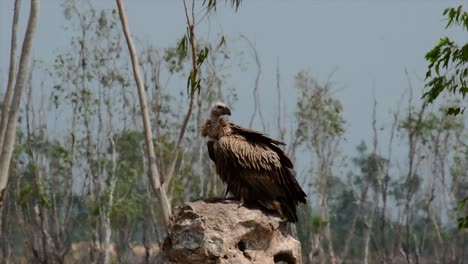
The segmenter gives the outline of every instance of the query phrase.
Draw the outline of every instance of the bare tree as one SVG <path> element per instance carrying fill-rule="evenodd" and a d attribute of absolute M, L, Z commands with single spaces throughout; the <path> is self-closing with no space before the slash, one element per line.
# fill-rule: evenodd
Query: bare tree
<path fill-rule="evenodd" d="M 426 108 L 426 103 L 416 113 L 411 109 L 412 105 L 412 89 L 410 83 L 410 95 L 408 101 L 407 125 L 405 128 L 408 140 L 408 167 L 405 182 L 406 191 L 405 196 L 405 229 L 406 227 L 404 248 L 400 251 L 403 252 L 407 262 L 412 264 L 411 249 L 414 244 L 411 235 L 412 211 L 413 199 L 419 185 L 419 177 L 417 171 L 421 160 L 419 138 L 420 134 L 418 133 Z"/>
<path fill-rule="evenodd" d="M 390 166 L 392 162 L 393 149 L 395 134 L 398 125 L 400 121 L 400 114 L 399 110 L 397 110 L 393 115 L 393 121 L 390 130 L 390 137 L 388 142 L 388 146 L 387 161 L 388 165 L 385 170 L 384 175 L 384 180 L 380 184 L 382 200 L 383 205 L 382 206 L 380 218 L 381 246 L 383 249 L 383 262 L 387 264 L 389 253 L 389 247 L 386 238 L 387 220 L 386 216 L 388 207 L 388 196 L 390 176 Z M 397 108 L 400 109 L 399 105 Z"/>
<path fill-rule="evenodd" d="M 310 184 L 315 186 L 317 193 L 317 204 L 319 212 L 319 222 L 324 223 L 323 226 L 317 234 L 313 234 L 313 240 L 317 250 L 322 254 L 321 262 L 325 261 L 323 254 L 325 253 L 324 245 L 327 245 L 328 254 L 332 263 L 336 263 L 337 259 L 334 252 L 334 248 L 331 234 L 329 202 L 330 181 L 334 176 L 334 164 L 339 154 L 339 145 L 341 141 L 344 130 L 344 121 L 341 115 L 342 109 L 341 102 L 332 96 L 332 86 L 329 80 L 323 85 L 318 84 L 307 72 L 300 72 L 296 78 L 296 85 L 299 89 L 299 94 L 298 107 L 296 111 L 296 117 L 298 120 L 298 128 L 296 131 L 296 137 L 292 145 L 293 154 L 298 145 L 304 143 L 307 147 L 310 154 L 311 163 L 316 167 L 310 171 L 317 175 L 312 183 L 312 177 L 308 178 Z M 321 242 L 325 240 L 326 244 Z"/>
<path fill-rule="evenodd" d="M 109 180 L 110 184 L 108 196 L 107 201 L 105 208 L 100 208 L 101 214 L 103 214 L 104 224 L 104 240 L 103 242 L 104 252 L 102 256 L 102 263 L 106 264 L 110 262 L 110 258 L 109 254 L 112 230 L 111 231 L 110 216 L 111 210 L 113 206 L 114 200 L 114 192 L 117 179 L 115 175 L 117 165 L 116 162 L 116 153 L 114 140 L 111 136 L 109 139 L 111 146 L 111 170 L 109 174 Z"/>
<path fill-rule="evenodd" d="M 29 17 L 21 53 L 19 66 L 16 78 L 14 93 L 12 99 L 11 104 L 4 106 L 4 112 L 8 112 L 4 117 L 6 121 L 6 132 L 2 137 L 3 141 L 0 157 L 0 208 L 2 207 L 8 181 L 8 175 L 10 163 L 16 138 L 16 134 L 19 110 L 19 107 L 27 76 L 29 67 L 29 63 L 31 52 L 33 37 L 36 30 L 39 11 L 39 0 L 31 0 L 31 4 Z"/>
<path fill-rule="evenodd" d="M 33 208 L 32 213 L 34 221 L 34 227 L 39 232 L 33 232 L 31 242 L 33 254 L 36 261 L 44 263 L 54 260 L 52 237 L 50 233 L 50 222 L 48 216 L 50 213 L 48 209 L 42 201 L 47 199 L 48 195 L 45 190 L 46 177 L 45 168 L 45 150 L 46 142 L 44 130 L 45 127 L 37 123 L 43 121 L 44 117 L 37 117 L 32 100 L 32 72 L 31 70 L 28 80 L 26 107 L 26 133 L 28 142 L 36 142 L 33 144 L 27 144 L 26 152 L 29 157 L 31 166 L 30 173 L 32 176 L 38 199 L 32 203 Z"/>
<path fill-rule="evenodd" d="M 363 216 L 363 208 L 367 199 L 369 185 L 367 181 L 361 189 L 361 193 L 359 197 L 354 188 L 352 188 L 353 196 L 357 205 L 351 224 L 351 228 L 350 228 L 346 237 L 344 246 L 340 255 L 341 262 L 342 261 L 343 261 L 347 258 L 349 251 L 350 246 L 355 233 L 356 226 L 359 218 Z M 352 180 L 349 181 L 352 182 Z"/>
<path fill-rule="evenodd" d="M 277 128 L 279 135 L 279 137 L 278 137 L 280 141 L 284 141 L 285 140 L 286 132 L 286 128 L 284 122 L 284 112 L 285 110 L 283 104 L 284 104 L 284 100 L 282 96 L 281 79 L 279 62 L 277 62 L 276 69 L 276 77 L 277 105 L 278 109 L 277 118 Z"/>
<path fill-rule="evenodd" d="M 127 19 L 122 0 L 116 0 L 117 5 L 124 33 L 127 43 L 132 63 L 132 67 L 140 101 L 141 113 L 143 121 L 146 146 L 146 152 L 148 163 L 148 169 L 149 167 L 148 175 L 153 191 L 158 199 L 162 222 L 166 231 L 169 225 L 169 217 L 171 213 L 171 209 L 167 195 L 164 186 L 161 186 L 160 175 L 156 162 L 156 158 L 153 143 L 153 139 L 149 115 L 145 91 L 143 83 L 140 75 L 138 59 L 135 47 L 131 36 L 129 30 Z"/>

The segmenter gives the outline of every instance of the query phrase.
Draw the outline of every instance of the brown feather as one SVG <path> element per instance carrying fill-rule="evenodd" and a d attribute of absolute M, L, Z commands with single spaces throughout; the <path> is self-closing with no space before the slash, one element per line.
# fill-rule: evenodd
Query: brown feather
<path fill-rule="evenodd" d="M 222 181 L 226 183 L 229 191 L 237 197 L 249 201 L 259 201 L 269 204 L 278 211 L 281 216 L 286 216 L 290 222 L 297 222 L 296 208 L 299 202 L 306 203 L 306 196 L 291 171 L 293 165 L 290 160 L 278 146 L 285 143 L 270 138 L 263 134 L 228 122 L 221 116 L 215 126 L 208 119 L 201 128 L 203 137 L 208 137 L 208 146 L 210 158 L 215 162 L 217 171 Z"/>

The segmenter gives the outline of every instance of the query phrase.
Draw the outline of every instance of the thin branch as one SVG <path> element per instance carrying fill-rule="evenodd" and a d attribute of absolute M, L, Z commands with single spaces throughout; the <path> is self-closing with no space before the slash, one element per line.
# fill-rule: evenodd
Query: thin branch
<path fill-rule="evenodd" d="M 190 94 L 189 104 L 188 109 L 184 117 L 182 125 L 180 129 L 178 139 L 172 153 L 172 159 L 169 166 L 167 171 L 164 177 L 163 184 L 167 192 L 169 191 L 170 183 L 173 177 L 178 156 L 180 152 L 186 129 L 192 113 L 195 99 L 196 90 L 195 88 L 199 78 L 198 75 L 198 66 L 197 61 L 195 28 L 194 21 L 194 17 L 192 21 L 190 20 L 187 7 L 185 0 L 183 2 L 186 16 L 187 28 L 187 34 L 188 34 L 191 51 L 192 63 L 192 70 L 190 76 L 189 75 L 191 85 Z M 193 11 L 193 5 L 191 10 Z M 193 12 L 192 16 L 194 16 Z"/>
<path fill-rule="evenodd" d="M 192 0 L 191 12 L 192 14 L 192 23 L 194 26 L 195 22 L 195 0 Z M 185 0 L 184 1 L 185 3 Z"/>
<path fill-rule="evenodd" d="M 283 123 L 284 122 L 283 118 L 283 114 L 284 108 L 282 108 L 283 98 L 282 99 L 281 86 L 281 79 L 279 63 L 277 60 L 276 71 L 276 78 L 277 98 L 277 105 L 278 109 L 277 122 L 277 127 L 279 135 L 279 139 L 280 141 L 284 141 L 285 140 L 286 130 Z"/>
<path fill-rule="evenodd" d="M 190 20 L 188 12 L 187 3 L 186 5 L 186 0 L 183 0 L 184 9 L 186 17 L 186 20 L 189 25 L 190 25 Z"/>
<path fill-rule="evenodd" d="M 259 93 L 260 79 L 262 71 L 262 69 L 260 59 L 256 48 L 252 42 L 245 36 L 241 34 L 241 38 L 244 38 L 247 42 L 249 46 L 252 50 L 253 54 L 256 64 L 257 68 L 257 72 L 253 91 L 254 105 L 254 110 L 249 123 L 249 127 L 252 127 L 253 123 L 258 110 L 258 112 L 262 126 L 262 129 L 265 130 L 266 128 L 265 122 L 261 109 L 260 97 Z"/>

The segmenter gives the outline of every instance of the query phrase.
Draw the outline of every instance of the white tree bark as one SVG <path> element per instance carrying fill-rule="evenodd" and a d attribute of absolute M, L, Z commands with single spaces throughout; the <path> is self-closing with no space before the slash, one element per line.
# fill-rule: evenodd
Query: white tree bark
<path fill-rule="evenodd" d="M 103 261 L 102 263 L 106 264 L 110 263 L 110 246 L 112 231 L 110 223 L 110 213 L 112 209 L 113 205 L 114 196 L 114 192 L 117 180 L 115 177 L 116 167 L 116 155 L 115 144 L 111 136 L 109 139 L 111 143 L 112 151 L 112 168 L 109 179 L 111 183 L 109 189 L 108 202 L 104 209 L 104 246 L 103 244 L 104 252 Z"/>
<path fill-rule="evenodd" d="M 17 28 L 20 10 L 20 6 L 21 0 L 15 0 L 14 11 L 12 27 L 11 42 L 9 71 L 7 87 L 4 95 L 3 102 L 3 109 L 0 118 L 0 157 L 1 153 L 8 117 L 8 113 L 7 109 L 10 104 L 13 90 L 13 86 L 15 78 L 16 62 Z"/>
<path fill-rule="evenodd" d="M 133 72 L 137 87 L 140 103 L 142 117 L 143 121 L 147 156 L 149 168 L 148 176 L 151 183 L 152 189 L 158 199 L 160 212 L 165 231 L 167 231 L 169 224 L 169 218 L 171 211 L 165 188 L 162 188 L 160 180 L 160 176 L 156 162 L 156 158 L 154 148 L 153 139 L 147 103 L 146 95 L 140 73 L 137 53 L 131 36 L 129 30 L 127 19 L 122 0 L 116 0 L 117 5 L 122 26 L 127 43 L 132 63 Z"/>
<path fill-rule="evenodd" d="M 8 182 L 8 175 L 10 163 L 15 143 L 19 109 L 22 94 L 25 86 L 31 52 L 33 37 L 36 30 L 39 11 L 39 0 L 31 0 L 31 4 L 29 18 L 23 43 L 15 86 L 13 97 L 10 105 L 5 107 L 5 111 L 10 111 L 7 113 L 8 119 L 6 126 L 6 131 L 3 137 L 3 143 L 0 156 L 0 209 L 3 205 L 3 200 L 5 196 L 6 187 Z"/>
<path fill-rule="evenodd" d="M 0 115 L 0 160 L 2 155 L 2 149 L 5 131 L 8 118 L 8 113 L 7 109 L 10 104 L 11 99 L 12 95 L 15 74 L 16 64 L 16 41 L 18 20 L 20 11 L 20 0 L 15 0 L 14 6 L 14 10 L 12 26 L 11 42 L 10 55 L 10 63 L 9 70 L 8 81 L 3 100 L 2 104 L 3 108 Z M 3 258 L 5 262 L 9 262 L 9 247 L 6 241 L 0 241 L 0 245 L 2 253 L 0 255 Z M 2 209 L 1 205 L 0 206 L 0 237 L 4 236 L 6 232 L 5 225 L 2 221 L 3 220 L 2 213 Z M 6 197 L 4 192 L 0 192 L 0 205 Z"/>

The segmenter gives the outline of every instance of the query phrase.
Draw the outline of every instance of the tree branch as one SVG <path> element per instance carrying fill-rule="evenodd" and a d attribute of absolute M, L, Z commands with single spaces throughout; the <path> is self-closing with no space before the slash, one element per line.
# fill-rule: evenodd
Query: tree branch
<path fill-rule="evenodd" d="M 242 35 L 241 34 L 241 38 L 244 38 L 247 42 L 249 46 L 252 50 L 253 54 L 257 68 L 257 72 L 255 80 L 255 83 L 253 91 L 254 105 L 254 111 L 252 115 L 249 123 L 249 127 L 252 127 L 253 123 L 254 120 L 258 109 L 258 112 L 262 126 L 262 130 L 266 130 L 266 127 L 264 118 L 261 109 L 260 97 L 259 93 L 260 83 L 260 79 L 262 71 L 260 59 L 257 50 L 255 46 L 246 36 Z"/>
<path fill-rule="evenodd" d="M 131 36 L 130 35 L 127 19 L 122 0 L 116 0 L 117 5 L 122 26 L 127 43 L 132 63 L 132 67 L 138 92 L 144 129 L 146 145 L 147 156 L 149 168 L 148 176 L 151 183 L 152 189 L 158 199 L 162 221 L 166 231 L 169 225 L 169 217 L 171 213 L 170 205 L 167 197 L 165 188 L 161 188 L 160 176 L 156 162 L 154 147 L 152 140 L 153 140 L 147 103 L 146 96 L 143 83 L 140 76 L 138 59 L 135 47 Z"/>
<path fill-rule="evenodd" d="M 177 160 L 184 137 L 185 132 L 193 110 L 194 103 L 198 80 L 198 74 L 199 68 L 198 68 L 196 47 L 195 26 L 194 15 L 193 10 L 194 2 L 192 2 L 192 20 L 190 20 L 187 6 L 185 0 L 183 2 L 185 11 L 187 26 L 187 32 L 189 40 L 191 50 L 192 68 L 191 74 L 189 75 L 191 87 L 190 88 L 190 96 L 188 109 L 185 116 L 181 127 L 179 133 L 178 139 L 172 153 L 172 159 L 164 177 L 163 184 L 165 188 L 166 192 L 169 192 L 170 183 L 173 177 Z"/>

